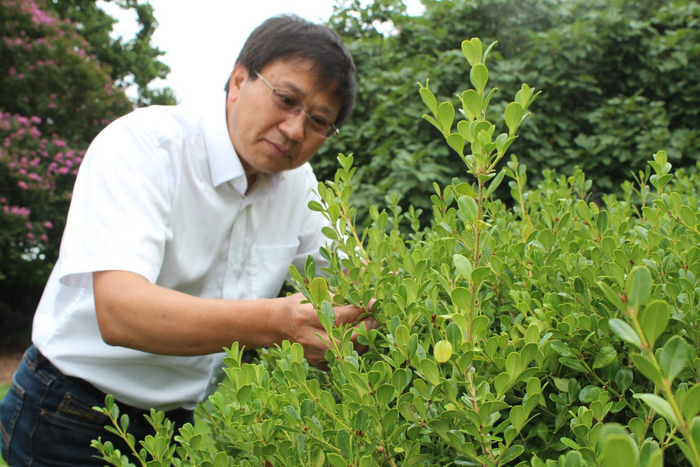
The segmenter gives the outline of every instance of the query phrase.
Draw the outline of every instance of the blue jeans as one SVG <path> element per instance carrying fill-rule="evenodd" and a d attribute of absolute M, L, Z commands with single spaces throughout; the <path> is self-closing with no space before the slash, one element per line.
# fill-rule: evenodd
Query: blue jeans
<path fill-rule="evenodd" d="M 0 447 L 4 459 L 10 467 L 44 467 L 103 466 L 104 462 L 92 457 L 99 454 L 96 449 L 90 447 L 91 440 L 101 437 L 103 442 L 109 440 L 123 453 L 131 456 L 131 452 L 123 441 L 105 430 L 103 426 L 111 424 L 106 416 L 93 410 L 93 406 L 103 407 L 105 395 L 85 381 L 64 375 L 32 345 L 26 352 L 15 375 L 11 388 L 0 404 Z M 120 413 L 129 415 L 131 424 L 128 431 L 136 437 L 138 451 L 140 447 L 138 441 L 155 432 L 142 415 L 150 413 L 118 402 Z M 176 423 L 177 429 L 186 423 L 194 423 L 193 412 L 181 409 L 166 413 L 167 417 Z"/>

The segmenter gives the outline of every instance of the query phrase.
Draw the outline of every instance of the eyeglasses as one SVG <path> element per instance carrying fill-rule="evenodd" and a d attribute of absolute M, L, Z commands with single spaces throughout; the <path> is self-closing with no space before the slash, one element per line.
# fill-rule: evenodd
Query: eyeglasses
<path fill-rule="evenodd" d="M 318 114 L 314 114 L 306 110 L 300 100 L 293 94 L 289 91 L 273 87 L 260 73 L 256 71 L 256 75 L 269 87 L 272 92 L 271 97 L 274 104 L 281 110 L 285 112 L 296 116 L 302 111 L 306 112 L 307 121 L 310 129 L 316 133 L 328 138 L 339 133 L 339 129 L 326 118 Z"/>

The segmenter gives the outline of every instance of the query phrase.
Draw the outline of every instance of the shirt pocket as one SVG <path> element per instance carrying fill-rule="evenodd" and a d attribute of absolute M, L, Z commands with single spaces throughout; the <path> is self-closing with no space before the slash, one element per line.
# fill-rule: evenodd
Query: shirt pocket
<path fill-rule="evenodd" d="M 289 273 L 289 266 L 292 262 L 300 245 L 297 240 L 294 244 L 287 245 L 263 246 L 254 245 L 251 253 L 252 279 L 252 284 L 253 298 L 273 298 L 277 297 Z"/>

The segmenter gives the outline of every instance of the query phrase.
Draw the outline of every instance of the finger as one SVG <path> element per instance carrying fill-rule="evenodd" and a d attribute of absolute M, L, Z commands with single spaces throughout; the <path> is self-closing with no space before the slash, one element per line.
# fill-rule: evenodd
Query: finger
<path fill-rule="evenodd" d="M 335 325 L 346 324 L 353 324 L 357 322 L 366 311 L 364 309 L 357 307 L 353 305 L 347 305 L 345 306 L 335 307 Z"/>

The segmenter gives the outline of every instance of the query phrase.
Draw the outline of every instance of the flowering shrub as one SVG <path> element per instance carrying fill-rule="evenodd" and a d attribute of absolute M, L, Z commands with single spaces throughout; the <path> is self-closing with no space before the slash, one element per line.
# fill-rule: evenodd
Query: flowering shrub
<path fill-rule="evenodd" d="M 38 115 L 42 120 L 36 124 L 41 132 L 48 135 L 55 133 L 61 135 L 72 146 L 85 147 L 107 123 L 134 108 L 123 92 L 114 85 L 109 75 L 109 70 L 90 52 L 90 44 L 78 34 L 79 28 L 69 20 L 61 20 L 48 10 L 44 0 L 28 0 L 24 1 L 0 0 L 0 13 L 4 19 L 0 26 L 0 54 L 3 58 L 0 68 L 0 87 L 4 90 L 0 97 L 0 109 L 24 116 Z"/>
<path fill-rule="evenodd" d="M 79 165 L 85 152 L 68 148 L 66 142 L 55 136 L 46 138 L 37 127 L 42 121 L 37 117 L 28 118 L 0 112 L 0 179 L 5 181 L 0 188 L 0 218 L 4 227 L 0 232 L 0 250 L 3 258 L 8 258 L 0 268 L 17 260 L 32 260 L 42 256 L 51 239 L 58 241 L 65 221 L 65 213 Z"/>
<path fill-rule="evenodd" d="M 333 226 L 324 231 L 330 242 L 321 252 L 330 262 L 327 277 L 316 277 L 316 266 L 310 258 L 301 272 L 291 267 L 293 281 L 316 308 L 320 322 L 329 335 L 329 373 L 318 372 L 305 361 L 301 345 L 286 343 L 262 353 L 259 363 L 244 363 L 236 342 L 228 352 L 225 382 L 203 407 L 202 415 L 211 427 L 213 448 L 188 424 L 176 434 L 160 414 L 150 417 L 157 434 L 140 442 L 129 439 L 140 465 L 263 466 L 500 466 L 619 467 L 700 466 L 700 326 L 700 225 L 700 175 L 683 172 L 676 182 L 665 152 L 658 151 L 638 175 L 637 185 L 625 183 L 623 198 L 605 195 L 599 205 L 589 201 L 593 183 L 579 170 L 567 178 L 546 170 L 536 189 L 527 187 L 527 169 L 514 157 L 499 167 L 538 94 L 526 84 L 504 108 L 505 130 L 499 134 L 487 115 L 495 89 L 488 89 L 489 73 L 486 63 L 490 50 L 475 39 L 461 43 L 473 88 L 460 93 L 460 120 L 450 102 L 438 102 L 426 81 L 419 92 L 430 113 L 423 117 L 437 127 L 465 165 L 468 179 L 455 178 L 449 186 L 434 185 L 431 225 L 421 229 L 415 208 L 403 213 L 394 199 L 386 209 L 370 208 L 371 225 L 361 231 L 356 229 L 352 179 L 356 171 L 352 156 L 339 155 L 340 168 L 333 180 L 318 184 L 319 201 L 308 206 L 324 214 Z M 375 298 L 371 313 L 381 326 L 368 332 L 360 327 L 359 341 L 370 348 L 362 357 L 353 349 L 348 326 L 335 327 L 333 304 L 367 305 Z M 111 397 L 102 411 L 114 421 L 111 431 L 127 438 L 129 418 L 121 416 Z M 111 444 L 96 440 L 92 443 L 111 465 L 132 465 Z M 514 207 L 492 198 L 498 186 L 508 179 Z"/>

